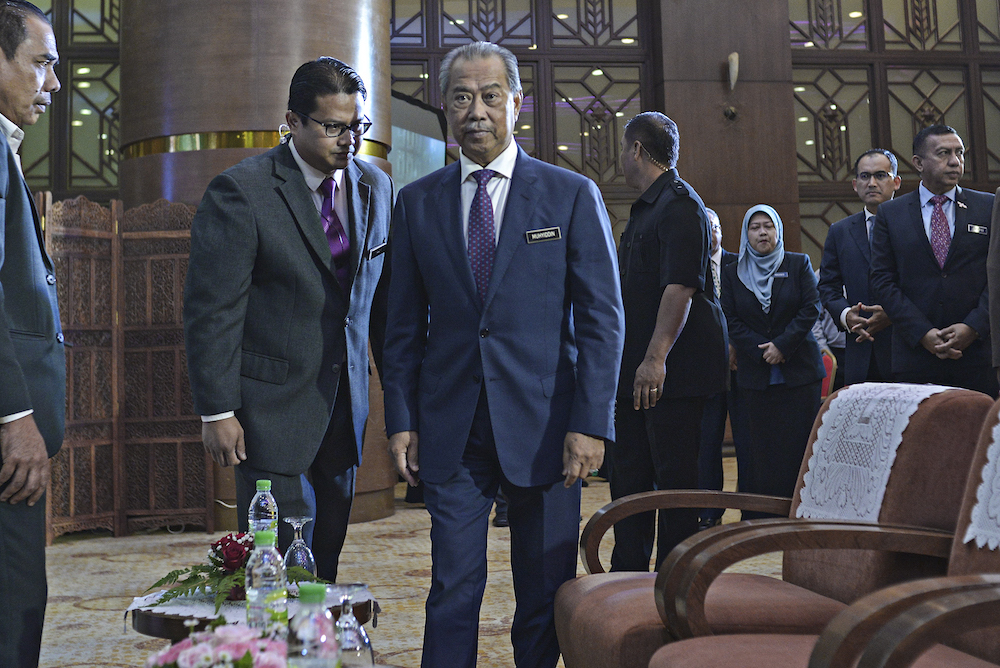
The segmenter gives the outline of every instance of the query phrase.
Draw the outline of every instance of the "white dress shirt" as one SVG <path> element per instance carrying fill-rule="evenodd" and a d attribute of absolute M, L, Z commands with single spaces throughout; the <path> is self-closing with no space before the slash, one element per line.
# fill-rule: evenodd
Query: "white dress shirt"
<path fill-rule="evenodd" d="M 486 187 L 493 206 L 495 235 L 498 241 L 513 170 L 517 156 L 517 146 L 513 138 L 507 147 L 491 162 L 485 167 L 498 173 L 488 183 Z M 484 168 L 460 153 L 461 173 L 461 209 L 463 232 L 466 248 L 468 244 L 468 231 L 469 213 L 478 185 L 472 174 Z"/>
<path fill-rule="evenodd" d="M 920 208 L 924 229 L 929 241 L 931 237 L 931 218 L 934 208 L 934 204 L 929 201 L 934 195 L 921 182 L 918 188 L 920 203 Z M 955 199 L 957 192 L 957 186 L 944 194 L 949 199 L 942 204 L 943 209 L 948 222 L 951 237 L 954 238 L 955 230 Z"/>
<path fill-rule="evenodd" d="M 19 170 L 21 170 L 21 165 L 18 151 L 24 137 L 24 131 L 0 113 L 0 128 L 12 151 Z M 28 410 L 5 416 L 0 417 L 0 424 L 5 424 L 27 416 L 33 413 L 33 409 Z"/>

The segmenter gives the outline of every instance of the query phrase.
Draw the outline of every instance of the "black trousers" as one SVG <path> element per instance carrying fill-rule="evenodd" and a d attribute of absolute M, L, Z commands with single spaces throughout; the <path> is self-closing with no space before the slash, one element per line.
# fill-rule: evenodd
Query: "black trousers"
<path fill-rule="evenodd" d="M 748 461 L 747 451 L 749 447 L 747 412 L 741 402 L 739 389 L 734 370 L 731 374 L 730 391 L 713 395 L 706 400 L 702 420 L 698 462 L 699 472 L 698 489 L 722 490 L 724 482 L 722 455 L 722 443 L 724 439 L 727 413 L 730 421 L 738 471 L 738 488 L 741 492 L 750 474 L 744 470 L 744 462 Z M 700 519 L 721 520 L 724 508 L 707 508 L 700 511 Z"/>
<path fill-rule="evenodd" d="M 764 390 L 741 389 L 749 413 L 750 449 L 748 462 L 750 475 L 747 487 L 741 487 L 741 491 L 786 497 L 792 496 L 810 433 L 820 406 L 821 380 L 790 388 L 786 384 L 773 385 Z M 743 512 L 742 519 L 748 519 L 771 516 L 760 513 Z"/>
<path fill-rule="evenodd" d="M 698 487 L 698 458 L 702 416 L 706 398 L 666 398 L 659 400 L 654 408 L 633 410 L 631 397 L 619 396 L 616 411 L 616 442 L 608 444 L 606 454 L 609 464 L 611 496 L 613 500 L 639 492 L 674 489 L 693 489 Z M 658 521 L 654 522 L 655 513 L 649 512 L 626 518 L 615 525 L 615 544 L 611 565 L 611 571 L 649 571 L 655 523 L 657 535 L 656 568 L 677 544 L 697 531 L 698 508 L 659 511 Z"/>
<path fill-rule="evenodd" d="M 306 524 L 303 530 L 303 537 L 312 550 L 316 561 L 318 577 L 336 582 L 340 555 L 345 540 L 355 488 L 355 481 L 358 462 L 347 376 L 345 371 L 341 377 L 340 386 L 331 421 L 323 442 L 307 472 L 297 475 L 283 475 L 254 468 L 244 463 L 237 465 L 235 471 L 239 524 L 241 531 L 246 531 L 248 524 L 247 511 L 255 490 L 256 479 L 270 479 L 279 511 L 278 546 L 283 554 L 293 539 L 293 528 L 282 518 L 298 516 L 312 517 L 313 521 Z"/>
<path fill-rule="evenodd" d="M 45 557 L 45 519 L 46 499 L 45 495 L 31 508 L 25 501 L 16 504 L 0 503 L 0 603 L 0 666 L 14 668 L 35 668 L 38 664 L 47 593 Z"/>

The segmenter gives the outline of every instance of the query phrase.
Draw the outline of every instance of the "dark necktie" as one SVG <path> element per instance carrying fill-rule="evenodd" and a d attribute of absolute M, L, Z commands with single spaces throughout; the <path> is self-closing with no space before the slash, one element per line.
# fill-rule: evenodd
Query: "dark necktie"
<path fill-rule="evenodd" d="M 942 195 L 935 195 L 929 199 L 934 206 L 931 216 L 930 233 L 930 241 L 934 255 L 940 267 L 943 268 L 947 257 L 951 241 L 951 234 L 946 215 L 942 206 L 949 199 Z"/>
<path fill-rule="evenodd" d="M 320 191 L 323 196 L 321 211 L 321 218 L 335 266 L 337 279 L 345 294 L 349 294 L 349 259 L 350 243 L 338 215 L 333 207 L 333 197 L 334 183 L 332 178 L 326 177 L 320 187 Z"/>
<path fill-rule="evenodd" d="M 480 299 L 484 303 L 489 284 L 495 253 L 496 242 L 493 209 L 493 205 L 487 190 L 487 183 L 497 173 L 491 170 L 483 169 L 472 174 L 478 184 L 469 212 L 468 235 L 468 252 L 473 274 Z"/>

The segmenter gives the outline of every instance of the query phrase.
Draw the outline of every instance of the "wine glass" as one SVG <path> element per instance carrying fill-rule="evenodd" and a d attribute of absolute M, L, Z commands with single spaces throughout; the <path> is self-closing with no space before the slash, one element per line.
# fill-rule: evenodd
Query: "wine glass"
<path fill-rule="evenodd" d="M 337 639 L 340 646 L 342 664 L 345 668 L 351 666 L 374 666 L 374 655 L 370 640 L 366 632 L 353 613 L 353 597 L 366 587 L 362 584 L 353 584 L 339 585 L 327 585 L 328 598 L 332 596 L 335 602 L 339 602 L 341 613 L 336 623 L 337 631 Z"/>
<path fill-rule="evenodd" d="M 302 528 L 307 522 L 312 521 L 312 517 L 301 516 L 299 517 L 285 517 L 284 521 L 292 525 L 294 532 L 294 539 L 287 549 L 284 558 L 284 563 L 287 570 L 295 566 L 305 569 L 315 576 L 317 571 L 315 560 L 311 550 L 302 537 Z"/>

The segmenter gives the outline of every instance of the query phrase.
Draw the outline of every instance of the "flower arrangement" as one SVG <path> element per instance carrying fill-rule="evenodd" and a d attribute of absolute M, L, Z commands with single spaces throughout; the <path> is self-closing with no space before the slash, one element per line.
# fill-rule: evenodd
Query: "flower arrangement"
<path fill-rule="evenodd" d="M 194 633 L 187 638 L 151 655 L 145 663 L 145 668 L 286 668 L 287 645 L 284 641 L 261 636 L 261 632 L 242 625 L 229 625 L 223 624 L 209 631 Z"/>
<path fill-rule="evenodd" d="M 246 577 L 245 566 L 254 547 L 253 535 L 249 533 L 229 533 L 212 544 L 207 555 L 208 563 L 171 571 L 146 590 L 147 592 L 165 585 L 177 585 L 165 591 L 159 600 L 161 603 L 183 596 L 193 596 L 199 593 L 214 596 L 215 609 L 217 613 L 225 600 L 243 600 L 245 596 L 244 586 Z M 300 567 L 292 567 L 286 574 L 289 582 L 310 581 L 318 581 L 311 573 Z"/>

